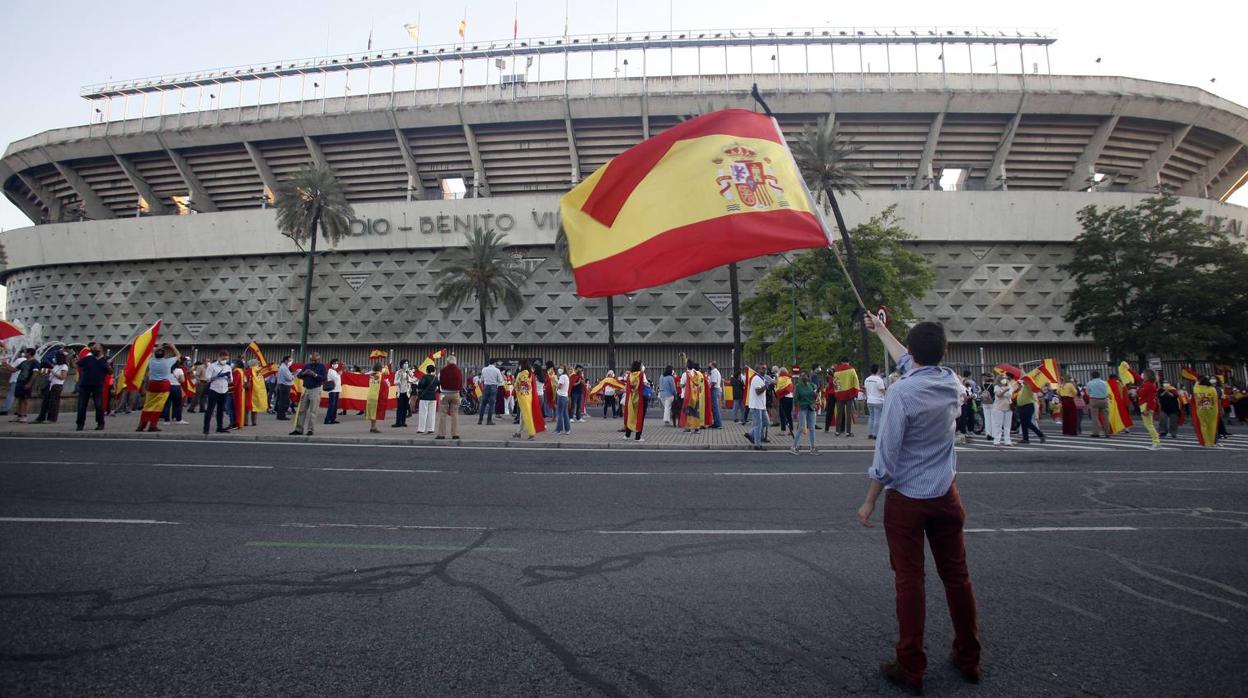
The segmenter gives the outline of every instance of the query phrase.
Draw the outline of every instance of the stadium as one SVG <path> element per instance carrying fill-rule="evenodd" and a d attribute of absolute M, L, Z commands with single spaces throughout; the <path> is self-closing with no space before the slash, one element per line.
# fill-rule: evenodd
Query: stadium
<path fill-rule="evenodd" d="M 1062 317 L 1070 282 L 1059 270 L 1079 229 L 1074 213 L 1084 206 L 1132 205 L 1164 187 L 1215 225 L 1244 236 L 1248 210 L 1225 202 L 1248 176 L 1248 109 L 1197 88 L 1130 78 L 1050 74 L 1048 33 L 946 29 L 868 31 L 819 28 L 762 32 L 697 31 L 631 36 L 559 37 L 360 53 L 84 87 L 91 123 L 47 131 L 10 144 L 0 164 L 2 191 L 33 223 L 0 235 L 7 253 L 8 318 L 42 326 L 44 338 L 117 345 L 160 318 L 171 341 L 202 349 L 258 341 L 278 353 L 298 345 L 305 256 L 278 232 L 266 193 L 305 162 L 329 166 L 345 185 L 356 213 L 349 237 L 317 260 L 309 344 L 323 353 L 358 362 L 377 346 L 410 357 L 449 345 L 471 364 L 480 360 L 474 306 L 445 310 L 431 298 L 441 256 L 476 226 L 504 231 L 529 273 L 523 312 L 494 314 L 489 340 L 496 353 L 606 366 L 607 317 L 604 299 L 581 299 L 554 251 L 559 196 L 619 152 L 693 114 L 728 107 L 751 107 L 750 86 L 757 82 L 789 137 L 829 113 L 857 145 L 867 188 L 841 202 L 850 227 L 893 205 L 938 275 L 935 286 L 914 310 L 919 317 L 943 321 L 950 334 L 949 362 L 983 366 L 1053 356 L 1063 362 L 1104 361 L 1104 351 L 1076 333 Z M 662 366 L 682 352 L 731 365 L 732 325 L 727 308 L 728 270 L 724 268 L 613 300 L 617 356 Z M 778 260 L 761 257 L 740 264 L 742 296 Z"/>

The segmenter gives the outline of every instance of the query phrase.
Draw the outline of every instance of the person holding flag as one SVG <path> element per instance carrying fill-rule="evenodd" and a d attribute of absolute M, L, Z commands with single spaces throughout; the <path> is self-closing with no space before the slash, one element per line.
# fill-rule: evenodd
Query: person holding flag
<path fill-rule="evenodd" d="M 181 356 L 176 347 L 169 342 L 156 348 L 147 365 L 147 389 L 138 427 L 135 431 L 144 431 L 159 432 L 158 424 L 165 404 L 170 396 L 174 365 L 180 360 Z"/>
<path fill-rule="evenodd" d="M 1198 442 L 1202 447 L 1222 447 L 1217 441 L 1218 423 L 1221 416 L 1221 408 L 1217 392 L 1209 377 L 1203 375 L 1198 377 L 1197 382 L 1193 387 L 1190 401 L 1192 420 Z"/>
<path fill-rule="evenodd" d="M 792 378 L 788 370 L 781 367 L 776 378 L 775 393 L 778 403 L 778 412 L 780 431 L 781 435 L 787 433 L 792 436 L 793 424 L 793 398 L 795 386 Z"/>
<path fill-rule="evenodd" d="M 381 433 L 377 426 L 377 420 L 384 419 L 387 399 L 389 392 L 389 382 L 383 372 L 383 364 L 378 362 L 374 364 L 372 371 L 368 377 L 368 386 L 366 402 L 366 417 L 370 423 L 370 433 Z M 402 401 L 406 400 L 405 394 Z"/>
<path fill-rule="evenodd" d="M 231 391 L 231 403 L 233 410 L 232 425 L 234 429 L 240 429 L 249 424 L 247 414 L 249 410 L 251 389 L 250 380 L 246 373 L 244 363 L 240 358 L 233 361 Z"/>
<path fill-rule="evenodd" d="M 97 341 L 89 346 L 89 352 L 85 355 L 80 354 L 77 364 L 78 377 L 77 386 L 77 410 L 76 431 L 83 431 L 85 424 L 88 404 L 94 400 L 96 425 L 95 430 L 103 430 L 105 425 L 105 413 L 107 409 L 107 394 L 108 388 L 106 379 L 110 377 L 113 371 L 112 365 L 105 355 L 104 347 Z"/>
<path fill-rule="evenodd" d="M 649 385 L 642 362 L 636 359 L 632 364 L 625 380 L 626 385 L 623 402 L 624 424 L 624 440 L 628 440 L 631 436 L 635 435 L 635 440 L 639 442 L 644 440 L 642 434 L 644 423 L 646 404 L 646 397 L 645 392 L 649 389 Z"/>
<path fill-rule="evenodd" d="M 253 358 L 248 361 L 247 371 L 250 384 L 250 396 L 248 402 L 249 426 L 257 426 L 256 413 L 267 412 L 268 402 L 268 391 L 262 373 L 262 364 L 259 359 Z"/>
<path fill-rule="evenodd" d="M 518 439 L 526 432 L 529 440 L 535 439 L 536 435 L 545 430 L 545 423 L 538 397 L 536 387 L 537 380 L 528 360 L 521 360 L 515 382 L 517 412 L 520 417 L 520 427 L 512 437 Z"/>
<path fill-rule="evenodd" d="M 708 426 L 710 395 L 709 383 L 696 362 L 689 360 L 687 364 L 687 369 L 681 379 L 681 400 L 680 423 L 685 432 L 697 432 Z"/>

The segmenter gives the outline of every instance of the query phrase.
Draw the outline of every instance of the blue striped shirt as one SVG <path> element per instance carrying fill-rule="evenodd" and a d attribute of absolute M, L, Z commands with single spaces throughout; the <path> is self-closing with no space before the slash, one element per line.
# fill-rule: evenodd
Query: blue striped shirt
<path fill-rule="evenodd" d="M 942 366 L 923 366 L 914 368 L 910 354 L 906 353 L 898 360 L 897 367 L 903 378 L 889 388 L 880 418 L 873 461 L 868 471 L 869 477 L 910 498 L 925 499 L 940 497 L 947 493 L 956 475 L 955 421 L 959 411 L 960 385 L 953 370 Z"/>

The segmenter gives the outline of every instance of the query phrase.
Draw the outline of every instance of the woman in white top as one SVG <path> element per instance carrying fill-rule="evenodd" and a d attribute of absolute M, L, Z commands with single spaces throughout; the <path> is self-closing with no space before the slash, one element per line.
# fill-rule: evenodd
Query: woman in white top
<path fill-rule="evenodd" d="M 565 435 L 570 433 L 570 378 L 567 374 L 565 366 L 561 366 L 557 371 L 556 394 L 556 434 Z"/>
<path fill-rule="evenodd" d="M 326 373 L 327 408 L 325 413 L 324 424 L 337 424 L 338 404 L 341 391 L 341 365 L 338 359 L 332 359 Z"/>
<path fill-rule="evenodd" d="M 67 358 L 63 352 L 58 352 L 55 358 L 53 367 L 48 375 L 48 386 L 44 394 L 39 415 L 34 423 L 56 422 L 59 414 L 61 395 L 68 372 Z"/>
<path fill-rule="evenodd" d="M 1008 376 L 1001 376 L 993 389 L 993 403 L 988 415 L 990 421 L 989 432 L 996 446 L 1011 446 L 1010 432 L 1012 411 L 1011 410 L 1013 394 L 1015 385 Z"/>

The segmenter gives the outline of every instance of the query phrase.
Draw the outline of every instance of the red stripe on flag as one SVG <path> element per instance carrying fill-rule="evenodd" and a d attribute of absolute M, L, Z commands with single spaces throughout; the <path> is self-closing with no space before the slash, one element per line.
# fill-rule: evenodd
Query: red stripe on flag
<path fill-rule="evenodd" d="M 577 267 L 574 271 L 578 296 L 599 297 L 622 294 L 662 284 L 738 260 L 797 249 L 826 247 L 828 241 L 813 213 L 789 210 L 779 210 L 738 214 L 705 220 L 666 231 L 615 255 Z"/>
<path fill-rule="evenodd" d="M 713 135 L 721 135 L 781 142 L 770 117 L 741 109 L 728 109 L 701 116 L 684 122 L 627 150 L 609 161 L 603 174 L 580 209 L 603 225 L 610 227 L 635 188 L 678 141 Z"/>

